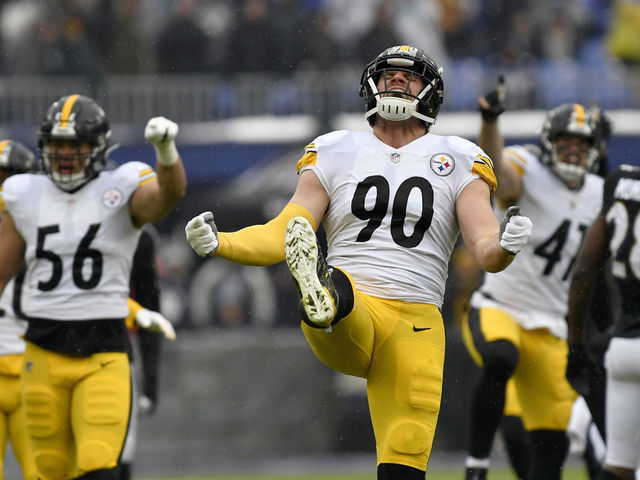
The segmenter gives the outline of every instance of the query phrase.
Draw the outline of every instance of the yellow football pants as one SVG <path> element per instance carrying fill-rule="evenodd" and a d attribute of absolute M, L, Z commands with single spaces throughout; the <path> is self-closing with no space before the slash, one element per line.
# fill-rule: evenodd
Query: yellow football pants
<path fill-rule="evenodd" d="M 131 398 L 130 379 L 130 368 L 126 352 L 98 353 L 87 357 L 67 355 L 49 351 L 27 342 L 22 373 L 22 397 L 29 439 L 39 477 L 44 480 L 63 480 L 77 477 L 91 471 L 115 467 L 123 447 L 128 425 Z"/>
<path fill-rule="evenodd" d="M 441 313 L 435 305 L 410 303 L 373 297 L 354 290 L 354 307 L 350 314 L 341 320 L 328 331 L 312 328 L 302 322 L 302 329 L 313 351 L 323 363 L 342 373 L 366 378 L 369 407 L 376 441 L 378 463 L 396 463 L 426 471 L 432 446 L 440 406 L 444 363 L 445 335 Z"/>

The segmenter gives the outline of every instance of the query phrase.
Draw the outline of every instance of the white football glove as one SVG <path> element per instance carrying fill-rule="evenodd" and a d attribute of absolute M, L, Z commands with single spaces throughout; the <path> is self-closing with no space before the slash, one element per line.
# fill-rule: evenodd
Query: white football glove
<path fill-rule="evenodd" d="M 161 313 L 143 308 L 136 313 L 135 317 L 135 321 L 139 327 L 147 329 L 151 331 L 164 334 L 164 336 L 170 340 L 175 340 L 176 336 L 175 330 L 169 321 Z"/>
<path fill-rule="evenodd" d="M 509 253 L 514 255 L 521 251 L 528 242 L 530 236 L 532 231 L 532 222 L 528 217 L 520 215 L 520 210 L 518 206 L 509 207 L 500 225 L 499 242 L 501 247 Z"/>
<path fill-rule="evenodd" d="M 176 123 L 164 117 L 154 117 L 149 120 L 145 128 L 144 135 L 146 140 L 153 144 L 156 154 L 156 159 L 158 163 L 165 166 L 169 166 L 173 165 L 177 162 L 179 157 L 174 140 L 178 133 L 179 129 Z"/>
<path fill-rule="evenodd" d="M 196 253 L 201 257 L 205 257 L 214 254 L 219 248 L 218 232 L 212 212 L 208 211 L 201 214 L 191 219 L 187 224 L 185 228 L 185 232 L 187 240 Z"/>

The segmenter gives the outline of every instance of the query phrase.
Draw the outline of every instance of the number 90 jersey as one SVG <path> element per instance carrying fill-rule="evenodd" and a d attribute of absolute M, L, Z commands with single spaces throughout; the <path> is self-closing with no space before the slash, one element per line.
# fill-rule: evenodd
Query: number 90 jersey
<path fill-rule="evenodd" d="M 567 330 L 565 318 L 568 306 L 568 288 L 575 260 L 587 229 L 595 219 L 602 205 L 603 179 L 591 173 L 585 174 L 582 185 L 576 189 L 569 189 L 539 158 L 533 151 L 525 146 L 512 146 L 505 149 L 504 159 L 513 163 L 522 179 L 522 193 L 517 203 L 522 213 L 530 218 L 533 224 L 532 234 L 526 246 L 515 258 L 511 265 L 501 272 L 485 274 L 484 281 L 478 292 L 472 296 L 471 304 L 474 308 L 491 307 L 497 308 L 510 313 L 524 329 L 547 328 L 557 338 L 566 338 Z M 501 219 L 505 210 L 496 207 L 496 216 Z"/>
<path fill-rule="evenodd" d="M 473 180 L 481 178 L 494 190 L 496 183 L 492 162 L 477 145 L 458 137 L 428 134 L 398 149 L 385 144 L 370 132 L 337 131 L 316 138 L 305 150 L 305 154 L 298 163 L 298 173 L 311 168 L 331 198 L 323 223 L 327 235 L 328 249 L 327 263 L 350 272 L 358 289 L 369 295 L 412 302 L 442 305 L 449 259 L 459 233 L 455 203 L 462 190 Z"/>
<path fill-rule="evenodd" d="M 132 259 L 141 231 L 132 224 L 128 203 L 131 196 L 139 186 L 151 181 L 156 175 L 152 168 L 142 162 L 129 162 L 112 171 L 105 171 L 72 194 L 61 190 L 45 175 L 22 174 L 12 176 L 5 181 L 0 204 L 12 215 L 16 227 L 26 243 L 25 263 L 28 272 L 23 285 L 22 308 L 27 317 L 66 321 L 81 320 L 123 318 L 128 314 L 127 300 Z"/>

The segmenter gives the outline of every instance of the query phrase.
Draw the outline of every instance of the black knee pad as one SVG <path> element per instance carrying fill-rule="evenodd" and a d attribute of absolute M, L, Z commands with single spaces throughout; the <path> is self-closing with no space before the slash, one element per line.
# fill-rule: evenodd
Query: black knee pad
<path fill-rule="evenodd" d="M 337 268 L 331 268 L 331 278 L 334 284 L 334 287 L 338 296 L 337 307 L 336 320 L 346 317 L 353 310 L 354 304 L 354 295 L 352 287 L 347 275 Z"/>
<path fill-rule="evenodd" d="M 504 378 L 505 380 L 512 376 L 519 360 L 519 352 L 516 346 L 511 342 L 507 340 L 498 340 L 486 343 L 480 351 L 483 360 L 485 371 L 491 376 Z"/>
<path fill-rule="evenodd" d="M 377 480 L 425 480 L 426 472 L 415 468 L 404 465 L 388 463 L 383 463 L 378 466 L 377 473 Z"/>

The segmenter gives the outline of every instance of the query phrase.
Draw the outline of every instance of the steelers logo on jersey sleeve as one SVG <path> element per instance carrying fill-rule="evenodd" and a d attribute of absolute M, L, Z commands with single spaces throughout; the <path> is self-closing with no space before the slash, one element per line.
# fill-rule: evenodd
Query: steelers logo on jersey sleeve
<path fill-rule="evenodd" d="M 455 162 L 454 158 L 450 155 L 446 153 L 437 153 L 430 158 L 430 165 L 433 172 L 440 176 L 446 176 L 452 173 L 455 167 Z"/>
<path fill-rule="evenodd" d="M 122 202 L 123 196 L 122 192 L 115 188 L 112 188 L 107 190 L 103 193 L 102 200 L 104 206 L 108 208 L 114 208 L 118 206 Z"/>

